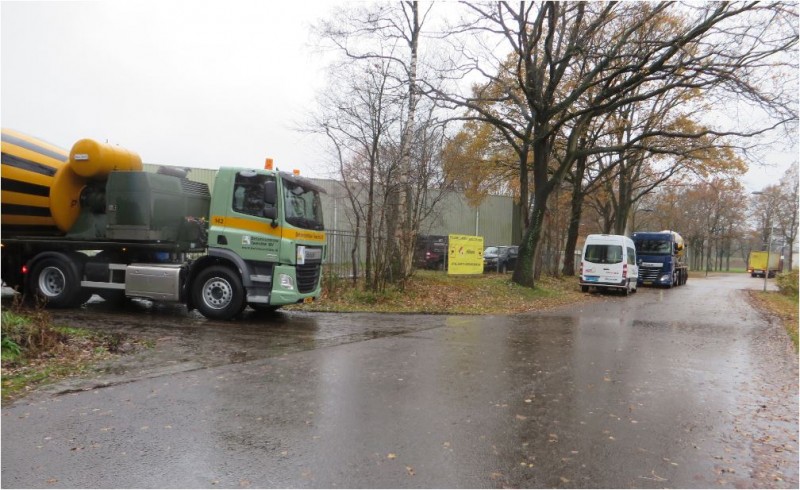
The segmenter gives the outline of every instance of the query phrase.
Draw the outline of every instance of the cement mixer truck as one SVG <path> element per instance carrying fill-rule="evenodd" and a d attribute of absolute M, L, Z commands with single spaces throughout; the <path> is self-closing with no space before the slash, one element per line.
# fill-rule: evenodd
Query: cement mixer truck
<path fill-rule="evenodd" d="M 660 286 L 669 288 L 686 284 L 688 277 L 688 267 L 684 260 L 684 240 L 677 232 L 669 230 L 658 232 L 634 232 L 631 237 L 635 245 L 639 270 L 638 285 L 653 286 Z"/>
<path fill-rule="evenodd" d="M 327 252 L 320 195 L 325 190 L 293 173 L 274 171 L 269 159 L 264 169 L 221 167 L 210 194 L 208 185 L 189 180 L 185 169 L 163 166 L 156 172 L 145 172 L 138 154 L 88 139 L 76 142 L 70 152 L 19 132 L 2 129 L 2 281 L 29 297 L 39 297 L 51 308 L 79 307 L 95 293 L 108 301 L 136 298 L 182 303 L 212 319 L 230 320 L 249 306 L 258 310 L 274 310 L 283 305 L 313 301 L 320 296 L 321 265 Z"/>

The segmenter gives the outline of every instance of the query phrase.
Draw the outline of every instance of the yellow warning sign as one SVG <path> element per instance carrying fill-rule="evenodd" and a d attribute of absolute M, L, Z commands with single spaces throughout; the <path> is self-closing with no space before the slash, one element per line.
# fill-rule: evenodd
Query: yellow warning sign
<path fill-rule="evenodd" d="M 479 274 L 483 273 L 483 249 L 484 240 L 482 236 L 459 235 L 450 234 L 449 237 L 448 274 L 456 275 Z"/>

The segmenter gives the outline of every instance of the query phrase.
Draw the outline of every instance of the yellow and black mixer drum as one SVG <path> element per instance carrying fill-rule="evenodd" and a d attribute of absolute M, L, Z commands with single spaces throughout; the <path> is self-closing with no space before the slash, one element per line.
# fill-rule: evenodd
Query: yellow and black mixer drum
<path fill-rule="evenodd" d="M 10 232 L 16 232 L 24 234 L 58 234 L 59 230 L 51 211 L 51 193 L 56 173 L 68 162 L 68 152 L 49 143 L 9 129 L 2 129 L 2 165 L 0 169 L 0 178 L 2 191 L 0 224 L 4 235 Z"/>
<path fill-rule="evenodd" d="M 121 148 L 87 139 L 76 142 L 69 153 L 58 147 L 33 137 L 8 129 L 2 129 L 2 170 L 0 177 L 2 184 L 2 217 L 0 221 L 3 234 L 65 234 L 72 228 L 79 216 L 81 192 L 89 181 L 104 181 L 111 171 L 137 171 L 142 169 L 141 159 L 137 154 Z"/>

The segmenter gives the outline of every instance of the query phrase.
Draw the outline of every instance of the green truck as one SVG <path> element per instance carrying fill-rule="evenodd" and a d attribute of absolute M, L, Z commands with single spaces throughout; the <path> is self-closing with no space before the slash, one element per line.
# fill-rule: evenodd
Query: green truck
<path fill-rule="evenodd" d="M 117 148 L 82 139 L 62 161 L 57 149 L 24 134 L 3 131 L 2 282 L 27 296 L 43 299 L 49 307 L 66 308 L 79 306 L 96 293 L 108 301 L 136 298 L 182 303 L 212 319 L 230 320 L 249 306 L 259 310 L 274 310 L 283 305 L 313 301 L 320 296 L 321 267 L 327 253 L 320 194 L 325 190 L 298 175 L 272 170 L 270 159 L 264 169 L 222 167 L 218 172 L 211 194 L 208 185 L 188 180 L 185 170 L 164 166 L 157 172 L 144 172 L 138 156 Z"/>

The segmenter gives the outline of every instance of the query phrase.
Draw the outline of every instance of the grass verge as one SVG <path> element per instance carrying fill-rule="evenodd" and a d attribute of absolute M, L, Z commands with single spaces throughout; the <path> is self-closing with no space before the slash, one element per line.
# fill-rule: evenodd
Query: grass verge
<path fill-rule="evenodd" d="M 798 300 L 783 295 L 779 293 L 773 292 L 752 291 L 751 296 L 757 307 L 763 311 L 766 311 L 779 318 L 787 332 L 793 343 L 796 351 L 798 350 Z"/>
<path fill-rule="evenodd" d="M 289 309 L 311 311 L 340 312 L 414 313 L 435 314 L 504 314 L 537 311 L 586 300 L 587 296 L 580 292 L 576 278 L 561 278 L 543 277 L 533 289 L 520 286 L 512 283 L 510 274 L 485 274 L 478 276 L 452 276 L 436 271 L 417 271 L 407 284 L 404 292 L 391 288 L 381 294 L 341 285 L 325 288 L 322 300 L 314 304 L 293 306 Z"/>
<path fill-rule="evenodd" d="M 118 334 L 108 334 L 82 329 L 54 325 L 48 313 L 41 309 L 23 310 L 17 305 L 0 313 L 0 329 L 2 333 L 2 352 L 1 361 L 2 381 L 0 385 L 3 402 L 12 401 L 28 393 L 37 387 L 63 378 L 85 374 L 92 371 L 94 365 L 99 361 L 107 359 L 117 354 L 134 350 L 138 343 Z"/>
<path fill-rule="evenodd" d="M 751 291 L 751 297 L 757 307 L 779 318 L 792 341 L 797 352 L 799 348 L 798 329 L 798 323 L 799 319 L 798 310 L 800 306 L 798 299 L 798 271 L 794 270 L 787 273 L 781 274 L 777 277 L 777 282 L 780 292 L 761 292 Z"/>

